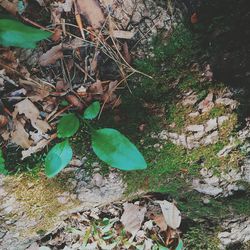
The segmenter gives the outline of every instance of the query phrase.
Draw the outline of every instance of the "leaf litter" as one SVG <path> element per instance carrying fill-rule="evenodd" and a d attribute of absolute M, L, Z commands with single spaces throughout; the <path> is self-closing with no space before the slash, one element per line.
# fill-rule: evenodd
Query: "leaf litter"
<path fill-rule="evenodd" d="M 99 117 L 105 108 L 115 108 L 121 104 L 121 97 L 115 93 L 118 87 L 126 87 L 126 81 L 129 76 L 139 72 L 130 65 L 132 58 L 128 41 L 132 39 L 134 35 L 132 31 L 119 28 L 112 16 L 113 1 L 100 2 L 96 0 L 84 0 L 48 1 L 38 0 L 33 3 L 27 2 L 21 9 L 17 1 L 3 0 L 0 4 L 2 8 L 13 15 L 19 14 L 19 22 L 17 26 L 28 30 L 31 37 L 33 31 L 47 38 L 39 43 L 36 49 L 27 49 L 0 47 L 0 86 L 1 106 L 0 113 L 1 117 L 0 136 L 5 145 L 13 145 L 22 150 L 22 159 L 42 150 L 55 138 L 56 124 L 61 116 L 70 111 L 83 113 L 85 107 L 95 100 L 101 101 L 102 105 Z M 30 43 L 22 41 L 11 41 L 11 45 L 15 45 L 23 47 L 34 47 L 35 38 Z M 69 104 L 66 108 L 59 104 L 66 100 Z M 2 29 L 7 31 L 8 27 L 3 24 Z"/>
<path fill-rule="evenodd" d="M 173 216 L 173 210 L 178 210 L 175 203 L 163 199 L 159 201 L 159 195 L 151 193 L 145 195 L 140 198 L 128 201 L 122 201 L 88 210 L 76 212 L 69 216 L 64 222 L 61 227 L 54 231 L 46 234 L 42 239 L 36 242 L 37 247 L 42 246 L 52 249 L 115 249 L 119 250 L 126 249 L 167 249 L 171 250 L 178 249 L 183 249 L 182 242 L 180 238 L 181 233 L 179 227 L 172 230 L 170 234 L 168 229 L 163 229 L 151 219 L 156 215 L 160 215 L 163 221 L 167 215 L 168 220 Z M 177 220 L 174 214 L 173 222 Z M 163 206 L 165 217 L 163 213 L 161 206 Z M 166 206 L 171 208 L 169 211 Z"/>

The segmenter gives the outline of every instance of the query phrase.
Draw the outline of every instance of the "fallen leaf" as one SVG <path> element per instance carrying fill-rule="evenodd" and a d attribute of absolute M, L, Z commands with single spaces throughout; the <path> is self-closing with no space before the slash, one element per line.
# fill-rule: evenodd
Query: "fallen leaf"
<path fill-rule="evenodd" d="M 128 64 L 131 64 L 132 62 L 132 58 L 129 52 L 128 46 L 127 42 L 124 42 L 123 47 L 123 52 L 124 58 Z"/>
<path fill-rule="evenodd" d="M 8 123 L 8 118 L 4 115 L 0 115 L 0 128 L 1 128 L 5 127 Z"/>
<path fill-rule="evenodd" d="M 45 53 L 39 58 L 39 62 L 41 66 L 46 66 L 51 64 L 55 64 L 57 60 L 63 58 L 62 45 L 63 44 L 60 44 L 53 47 Z"/>
<path fill-rule="evenodd" d="M 33 141 L 29 140 L 29 135 L 25 130 L 23 125 L 18 119 L 14 120 L 14 129 L 12 133 L 11 134 L 11 141 L 16 144 L 22 147 L 23 148 L 28 148 L 32 145 Z"/>
<path fill-rule="evenodd" d="M 48 145 L 51 140 L 43 139 L 41 140 L 34 146 L 29 147 L 27 150 L 23 150 L 22 153 L 22 160 L 34 153 L 41 151 L 44 147 Z"/>
<path fill-rule="evenodd" d="M 167 227 L 166 221 L 163 215 L 162 214 L 160 215 L 155 215 L 153 218 L 153 219 L 157 225 L 161 230 L 162 231 L 166 231 L 168 226 Z"/>
<path fill-rule="evenodd" d="M 4 0 L 0 1 L 0 6 L 7 10 L 9 12 L 13 15 L 17 15 L 16 14 L 18 11 L 18 0 L 11 1 L 7 0 Z"/>
<path fill-rule="evenodd" d="M 159 203 L 164 217 L 167 225 L 173 229 L 177 229 L 180 225 L 181 221 L 181 217 L 180 212 L 177 207 L 176 207 L 174 203 L 171 203 L 165 200 L 161 201 L 157 201 L 155 202 Z"/>
<path fill-rule="evenodd" d="M 105 20 L 104 15 L 102 11 L 98 2 L 99 1 L 93 0 L 77 0 L 76 3 L 78 7 L 79 12 L 85 16 L 90 24 L 94 29 L 100 28 L 102 24 Z"/>
<path fill-rule="evenodd" d="M 13 119 L 15 119 L 16 118 L 18 113 L 20 114 L 24 114 L 31 122 L 32 126 L 38 130 L 39 132 L 43 133 L 47 132 L 50 128 L 49 124 L 45 121 L 40 119 L 40 112 L 37 108 L 30 100 L 26 98 L 23 101 L 19 102 L 15 105 L 15 109 L 13 113 Z"/>
<path fill-rule="evenodd" d="M 142 208 L 137 205 L 130 203 L 125 203 L 124 205 L 123 203 L 124 211 L 120 219 L 125 228 L 125 230 L 132 234 L 132 237 L 134 237 L 139 230 L 144 219 L 144 217 L 146 212 L 146 208 L 144 207 Z"/>
<path fill-rule="evenodd" d="M 43 84 L 39 85 L 36 84 L 31 81 L 27 80 L 24 80 L 20 78 L 19 80 L 19 84 L 26 90 L 27 90 L 26 96 L 33 102 L 41 101 L 44 100 L 45 97 L 49 96 L 51 89 L 51 87 L 47 85 Z"/>
<path fill-rule="evenodd" d="M 102 82 L 99 80 L 96 81 L 96 82 L 91 85 L 88 89 L 88 93 L 89 92 L 93 94 L 102 95 L 104 92 L 103 85 L 102 87 Z"/>
<path fill-rule="evenodd" d="M 56 27 L 52 36 L 51 35 L 51 40 L 55 42 L 57 42 L 61 39 L 62 33 L 62 32 L 61 28 L 57 27 Z"/>

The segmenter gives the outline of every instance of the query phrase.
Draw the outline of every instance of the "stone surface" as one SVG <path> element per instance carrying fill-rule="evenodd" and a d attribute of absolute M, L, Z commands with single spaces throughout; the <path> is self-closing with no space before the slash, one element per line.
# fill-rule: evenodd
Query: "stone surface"
<path fill-rule="evenodd" d="M 220 240 L 221 246 L 220 244 L 220 249 L 224 250 L 236 243 L 245 243 L 249 241 L 250 239 L 250 218 L 248 217 L 237 217 L 235 218 L 227 219 L 220 225 L 223 229 L 219 234 L 218 232 L 218 237 Z"/>
<path fill-rule="evenodd" d="M 206 136 L 203 140 L 203 144 L 206 146 L 208 145 L 217 143 L 219 139 L 219 135 L 218 131 L 214 131 L 214 132 Z"/>
<path fill-rule="evenodd" d="M 196 94 L 194 93 L 193 93 L 189 95 L 188 96 L 183 98 L 182 103 L 183 106 L 193 106 L 198 100 L 198 98 Z"/>
<path fill-rule="evenodd" d="M 1 220 L 0 235 L 0 250 L 23 250 L 27 248 L 34 249 L 35 246 L 31 244 L 41 238 L 41 234 L 36 233 L 40 231 L 49 232 L 59 226 L 61 221 L 69 216 L 73 212 L 80 211 L 118 200 L 122 198 L 125 187 L 121 179 L 117 173 L 113 172 L 106 176 L 102 176 L 96 172 L 93 177 L 88 176 L 83 169 L 68 167 L 59 176 L 53 179 L 48 179 L 42 175 L 38 179 L 24 176 L 14 180 L 15 177 L 5 177 L 0 174 L 0 216 Z"/>
<path fill-rule="evenodd" d="M 195 132 L 203 132 L 204 130 L 204 126 L 202 125 L 190 125 L 186 127 L 186 131 Z"/>
<path fill-rule="evenodd" d="M 229 120 L 229 117 L 227 116 L 221 116 L 219 117 L 218 118 L 218 124 L 219 126 L 223 125 L 223 123 Z"/>
<path fill-rule="evenodd" d="M 237 101 L 230 98 L 219 98 L 217 99 L 216 99 L 215 103 L 219 105 L 230 106 L 230 107 L 233 111 L 238 105 L 238 102 Z"/>
<path fill-rule="evenodd" d="M 211 119 L 206 122 L 205 128 L 205 132 L 209 132 L 214 130 L 217 129 L 217 118 L 213 118 L 215 119 Z"/>
<path fill-rule="evenodd" d="M 213 95 L 214 97 L 213 93 L 209 93 L 205 99 L 201 101 L 198 105 L 198 109 L 201 110 L 202 113 L 205 113 L 210 111 L 214 106 L 213 99 Z"/>

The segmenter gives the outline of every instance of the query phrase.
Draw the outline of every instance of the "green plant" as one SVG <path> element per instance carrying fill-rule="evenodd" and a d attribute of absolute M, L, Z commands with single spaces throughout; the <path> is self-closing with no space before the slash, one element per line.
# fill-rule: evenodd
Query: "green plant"
<path fill-rule="evenodd" d="M 0 19 L 0 44 L 4 46 L 14 46 L 22 48 L 35 48 L 36 46 L 36 42 L 48 38 L 52 33 L 34 28 L 23 24 L 23 23 L 14 20 L 8 19 Z"/>
<path fill-rule="evenodd" d="M 4 160 L 2 151 L 0 148 L 0 174 L 2 174 L 7 175 L 8 173 L 8 172 L 5 167 L 5 160 Z"/>
<path fill-rule="evenodd" d="M 133 143 L 117 130 L 110 128 L 94 129 L 87 120 L 92 120 L 96 118 L 100 110 L 100 102 L 93 102 L 85 111 L 81 116 L 71 113 L 64 115 L 59 121 L 57 128 L 58 138 L 68 138 L 74 135 L 80 127 L 80 121 L 84 122 L 90 130 L 91 134 L 92 147 L 95 154 L 103 161 L 115 168 L 123 170 L 136 170 L 145 169 L 147 165 L 144 158 Z M 45 173 L 50 178 L 56 175 L 65 167 L 66 167 L 72 158 L 73 154 L 72 149 L 67 139 L 57 144 L 48 153 L 45 160 Z"/>

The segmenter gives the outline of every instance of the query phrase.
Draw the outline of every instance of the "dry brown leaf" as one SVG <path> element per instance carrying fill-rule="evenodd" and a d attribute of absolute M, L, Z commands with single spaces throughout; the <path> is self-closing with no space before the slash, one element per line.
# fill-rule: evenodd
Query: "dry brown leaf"
<path fill-rule="evenodd" d="M 127 42 L 124 42 L 123 47 L 123 54 L 124 58 L 128 64 L 131 64 L 132 62 L 132 58 L 129 52 L 129 50 Z"/>
<path fill-rule="evenodd" d="M 34 142 L 29 139 L 29 134 L 26 132 L 22 123 L 16 119 L 14 121 L 14 130 L 11 134 L 11 141 L 16 144 L 22 147 L 23 148 L 29 148 L 32 144 Z"/>
<path fill-rule="evenodd" d="M 50 128 L 49 124 L 47 122 L 40 119 L 40 112 L 32 102 L 28 99 L 24 99 L 24 100 L 20 102 L 15 105 L 15 109 L 13 113 L 13 117 L 14 119 L 16 118 L 18 113 L 20 114 L 24 114 L 31 122 L 32 126 L 38 130 L 39 132 L 43 133 L 47 132 Z"/>
<path fill-rule="evenodd" d="M 22 153 L 22 160 L 34 153 L 41 151 L 44 147 L 48 145 L 51 140 L 44 139 L 40 140 L 35 146 L 30 147 L 26 150 L 23 150 Z"/>
<path fill-rule="evenodd" d="M 144 207 L 142 208 L 137 205 L 130 203 L 123 203 L 124 211 L 120 219 L 125 228 L 125 230 L 132 234 L 133 238 L 139 230 L 144 219 L 144 217 L 146 212 L 146 208 Z"/>
<path fill-rule="evenodd" d="M 91 26 L 95 29 L 100 28 L 102 24 L 105 20 L 103 13 L 97 0 L 77 0 L 76 3 L 78 7 L 79 12 L 85 16 L 88 20 Z"/>
<path fill-rule="evenodd" d="M 174 203 L 171 203 L 165 200 L 161 201 L 157 201 L 155 202 L 159 203 L 164 217 L 167 225 L 173 229 L 177 229 L 180 225 L 181 221 L 181 217 L 180 212 L 177 207 L 176 207 Z"/>
<path fill-rule="evenodd" d="M 88 89 L 88 93 L 89 92 L 93 94 L 102 95 L 104 92 L 103 85 L 102 87 L 102 82 L 99 80 L 96 81 L 96 82 L 91 85 Z"/>
<path fill-rule="evenodd" d="M 8 1 L 10 0 L 0 0 L 0 6 L 7 10 L 9 12 L 13 15 L 16 15 L 18 11 L 18 0 Z"/>
<path fill-rule="evenodd" d="M 51 89 L 51 87 L 47 85 L 43 84 L 42 85 L 38 85 L 30 81 L 26 80 L 24 80 L 20 78 L 19 80 L 19 84 L 26 90 L 27 90 L 27 92 L 26 96 L 33 102 L 41 101 L 44 100 L 45 97 L 49 96 Z"/>
<path fill-rule="evenodd" d="M 8 118 L 4 115 L 0 115 L 0 128 L 1 128 L 5 127 L 8 123 Z"/>
<path fill-rule="evenodd" d="M 160 215 L 155 215 L 153 219 L 157 225 L 161 230 L 162 231 L 166 231 L 168 226 L 167 225 L 163 215 L 162 214 Z"/>
<path fill-rule="evenodd" d="M 54 31 L 52 37 L 51 35 L 51 40 L 55 42 L 57 42 L 61 39 L 62 33 L 62 29 L 58 27 L 56 27 Z"/>
<path fill-rule="evenodd" d="M 41 66 L 46 66 L 51 64 L 55 64 L 57 60 L 63 58 L 62 45 L 63 44 L 60 44 L 53 47 L 45 53 L 39 58 L 39 62 Z"/>

